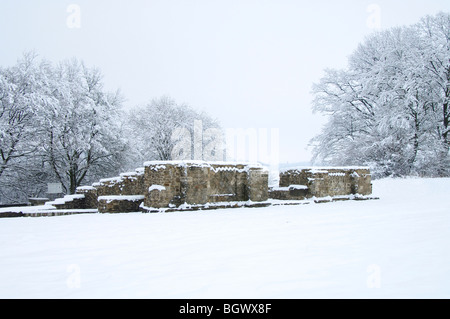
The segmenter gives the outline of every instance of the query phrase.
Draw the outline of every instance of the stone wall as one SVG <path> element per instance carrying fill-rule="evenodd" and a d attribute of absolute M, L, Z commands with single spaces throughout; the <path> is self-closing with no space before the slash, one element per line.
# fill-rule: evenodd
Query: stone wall
<path fill-rule="evenodd" d="M 362 167 L 301 168 L 281 171 L 278 187 L 268 187 L 269 172 L 260 165 L 219 162 L 208 163 L 200 161 L 155 161 L 145 163 L 143 168 L 137 169 L 133 172 L 124 173 L 117 177 L 104 179 L 90 186 L 79 187 L 74 195 L 66 196 L 49 204 L 61 209 L 97 209 L 102 213 L 114 213 L 144 211 L 157 211 L 161 209 L 178 210 L 188 205 L 197 209 L 215 207 L 239 207 L 243 204 L 251 206 L 267 204 L 269 198 L 281 200 L 303 200 L 309 198 L 339 197 L 345 195 L 370 195 L 372 191 L 370 169 Z"/>
<path fill-rule="evenodd" d="M 144 168 L 139 168 L 134 172 L 129 172 L 120 174 L 120 176 L 111 178 L 103 179 L 98 183 L 94 183 L 93 185 L 97 190 L 98 196 L 123 195 L 131 195 L 142 194 L 145 192 L 144 181 Z"/>
<path fill-rule="evenodd" d="M 101 213 L 117 213 L 136 212 L 140 212 L 140 206 L 144 199 L 144 195 L 131 195 L 129 196 L 102 196 L 98 197 L 98 211 Z"/>
<path fill-rule="evenodd" d="M 56 209 L 65 210 L 81 209 L 85 209 L 85 196 L 82 194 L 75 194 L 73 195 L 67 195 L 62 198 L 58 198 L 53 201 L 47 202 L 44 204 L 46 205 L 55 207 Z"/>
<path fill-rule="evenodd" d="M 330 197 L 356 194 L 363 195 L 370 195 L 372 191 L 371 176 L 369 168 L 363 167 L 326 167 L 322 168 L 313 168 L 291 169 L 280 172 L 280 176 L 279 187 L 275 187 L 270 190 L 270 197 L 275 199 L 288 200 L 302 200 L 306 198 L 317 197 L 317 198 L 331 196 Z"/>
<path fill-rule="evenodd" d="M 237 201 L 250 201 L 260 202 L 268 199 L 267 185 L 268 181 L 268 172 L 259 165 L 249 165 L 225 163 L 194 162 L 145 162 L 145 183 L 148 189 L 143 206 L 151 208 L 177 207 L 186 203 L 192 205 L 202 205 L 210 203 Z"/>
<path fill-rule="evenodd" d="M 96 188 L 92 186 L 84 186 L 82 187 L 78 187 L 76 190 L 76 194 L 80 194 L 84 195 L 84 201 L 82 207 L 84 209 L 96 209 L 98 206 L 98 195 L 97 188 Z"/>

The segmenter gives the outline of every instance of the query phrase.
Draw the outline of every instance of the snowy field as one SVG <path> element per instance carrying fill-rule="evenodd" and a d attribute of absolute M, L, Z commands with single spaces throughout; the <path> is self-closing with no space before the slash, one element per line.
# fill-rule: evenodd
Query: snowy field
<path fill-rule="evenodd" d="M 0 219 L 0 298 L 280 298 L 450 298 L 450 210 L 449 199 L 450 179 L 387 179 L 374 182 L 374 194 L 382 199 L 373 201 L 354 201 L 294 206 L 157 214 L 78 215 L 55 217 Z"/>

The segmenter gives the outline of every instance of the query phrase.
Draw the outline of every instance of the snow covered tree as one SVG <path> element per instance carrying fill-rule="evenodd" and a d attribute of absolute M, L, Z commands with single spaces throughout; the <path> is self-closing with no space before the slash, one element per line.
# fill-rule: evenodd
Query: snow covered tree
<path fill-rule="evenodd" d="M 0 178 L 7 168 L 12 169 L 18 163 L 20 159 L 29 155 L 35 152 L 39 144 L 35 138 L 38 131 L 35 121 L 43 107 L 53 102 L 47 95 L 48 91 L 44 84 L 48 79 L 48 66 L 45 62 L 37 63 L 35 55 L 30 53 L 26 55 L 20 60 L 16 66 L 6 69 L 0 69 L 0 152 L 1 159 L 0 172 Z"/>
<path fill-rule="evenodd" d="M 137 165 L 142 165 L 143 162 L 151 160 L 172 160 L 172 151 L 177 141 L 173 139 L 173 135 L 176 130 L 180 128 L 186 129 L 193 138 L 194 134 L 194 120 L 202 121 L 202 128 L 206 129 L 211 128 L 220 128 L 219 124 L 204 112 L 199 112 L 185 104 L 177 104 L 171 97 L 165 96 L 153 100 L 145 106 L 135 107 L 128 112 L 126 127 L 127 127 L 127 136 L 131 139 L 133 147 L 128 154 L 134 154 L 132 162 L 129 166 L 131 168 Z"/>
<path fill-rule="evenodd" d="M 434 152 L 433 157 L 437 159 L 435 164 L 439 175 L 448 175 L 450 164 L 449 150 L 450 146 L 449 130 L 450 118 L 450 14 L 444 13 L 440 13 L 434 17 L 428 16 L 423 19 L 414 27 L 424 40 L 425 45 L 423 52 L 425 58 L 424 69 L 426 70 L 428 85 L 430 89 L 426 92 L 433 117 L 428 128 L 430 136 L 430 144 Z M 429 167 L 430 163 L 424 162 L 424 166 Z"/>
<path fill-rule="evenodd" d="M 313 88 L 314 98 L 313 111 L 329 114 L 329 121 L 323 129 L 322 133 L 313 139 L 314 151 L 314 160 L 339 165 L 371 165 L 376 176 L 403 175 L 415 174 L 433 176 L 450 174 L 448 135 L 448 81 L 450 57 L 449 42 L 450 16 L 442 13 L 435 17 L 426 17 L 418 24 L 408 27 L 395 28 L 371 35 L 351 56 L 347 70 L 327 70 L 325 75 Z"/>
<path fill-rule="evenodd" d="M 205 129 L 220 126 L 208 116 L 185 105 L 178 105 L 168 97 L 156 98 L 144 107 L 138 107 L 127 112 L 122 109 L 123 98 L 119 92 L 113 93 L 106 92 L 103 87 L 102 74 L 98 69 L 86 67 L 83 63 L 75 59 L 55 64 L 39 59 L 35 53 L 27 53 L 15 66 L 0 69 L 0 202 L 25 202 L 28 197 L 45 195 L 47 182 L 60 182 L 65 193 L 74 193 L 78 186 L 96 181 L 107 176 L 115 175 L 125 169 L 138 167 L 146 160 L 169 160 L 174 146 L 173 133 L 179 127 L 187 128 L 189 134 L 193 135 L 194 121 L 200 120 Z"/>
<path fill-rule="evenodd" d="M 68 61 L 55 65 L 43 60 L 39 60 L 35 53 L 27 53 L 12 67 L 0 69 L 0 202 L 25 202 L 29 196 L 40 196 L 45 194 L 47 182 L 61 182 L 66 193 L 74 193 L 77 186 L 111 174 L 117 174 L 124 161 L 125 140 L 122 135 L 120 123 L 122 98 L 119 93 L 104 92 L 101 72 L 97 69 L 88 67 L 76 60 Z"/>
<path fill-rule="evenodd" d="M 0 69 L 0 202 L 15 202 L 22 201 L 31 195 L 38 195 L 42 187 L 43 176 L 47 173 L 34 169 L 41 164 L 39 149 L 42 143 L 43 129 L 38 125 L 44 109 L 56 102 L 51 95 L 51 88 L 47 85 L 51 77 L 51 64 L 45 60 L 39 61 L 35 53 L 27 53 L 12 67 Z M 26 190 L 26 184 L 32 184 L 35 186 Z"/>
<path fill-rule="evenodd" d="M 121 99 L 118 94 L 111 94 L 103 91 L 102 75 L 98 69 L 88 67 L 76 60 L 60 63 L 53 71 L 53 96 L 57 102 L 46 109 L 46 113 L 41 124 L 46 130 L 46 134 L 42 149 L 43 156 L 57 180 L 63 185 L 64 190 L 68 193 L 73 194 L 78 186 L 90 180 L 90 177 L 99 177 L 100 173 L 110 173 L 120 168 L 124 148 L 124 144 L 119 123 Z"/>

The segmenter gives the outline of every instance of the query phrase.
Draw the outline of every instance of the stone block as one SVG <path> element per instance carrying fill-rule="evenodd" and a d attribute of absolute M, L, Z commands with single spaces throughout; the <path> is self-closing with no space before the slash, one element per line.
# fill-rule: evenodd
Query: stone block
<path fill-rule="evenodd" d="M 210 203 L 237 201 L 265 201 L 268 197 L 268 172 L 258 165 L 251 166 L 242 164 L 230 163 L 209 163 L 198 161 L 169 161 L 167 162 L 149 162 L 145 164 L 144 184 L 153 190 L 146 192 L 144 205 L 149 208 L 178 207 L 184 204 L 195 205 L 204 205 Z"/>
<path fill-rule="evenodd" d="M 98 206 L 98 201 L 97 199 L 98 195 L 97 190 L 95 187 L 91 186 L 81 186 L 83 187 L 78 187 L 76 190 L 76 194 L 80 194 L 84 195 L 84 202 L 81 208 L 86 209 L 96 209 Z"/>
<path fill-rule="evenodd" d="M 268 171 L 262 168 L 250 168 L 248 172 L 248 180 L 247 184 L 248 194 L 248 200 L 258 202 L 266 201 L 268 198 L 268 180 L 269 176 Z"/>
<path fill-rule="evenodd" d="M 320 198 L 329 196 L 356 195 L 371 195 L 372 189 L 370 169 L 365 167 L 322 167 L 320 168 L 305 168 L 285 170 L 280 173 L 280 177 L 279 188 L 285 188 L 294 185 L 305 185 L 308 189 L 307 193 L 297 195 L 286 193 L 287 189 L 272 189 L 270 193 L 271 198 L 280 199 L 291 199 L 295 197 L 299 198 L 303 195 L 307 198 L 316 197 Z"/>
<path fill-rule="evenodd" d="M 98 197 L 98 211 L 101 213 L 118 213 L 139 212 L 140 210 L 140 206 L 144 200 L 144 195 L 127 195 L 125 196 L 102 196 Z"/>

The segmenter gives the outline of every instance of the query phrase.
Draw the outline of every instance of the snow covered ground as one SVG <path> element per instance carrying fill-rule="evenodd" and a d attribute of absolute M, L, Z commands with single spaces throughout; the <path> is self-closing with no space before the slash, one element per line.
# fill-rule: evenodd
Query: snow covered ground
<path fill-rule="evenodd" d="M 353 201 L 295 206 L 285 206 L 155 214 L 77 215 L 56 217 L 0 219 L 0 298 L 450 298 L 450 210 L 449 199 L 450 179 L 387 179 L 374 182 L 374 194 L 382 199 L 373 201 Z"/>

